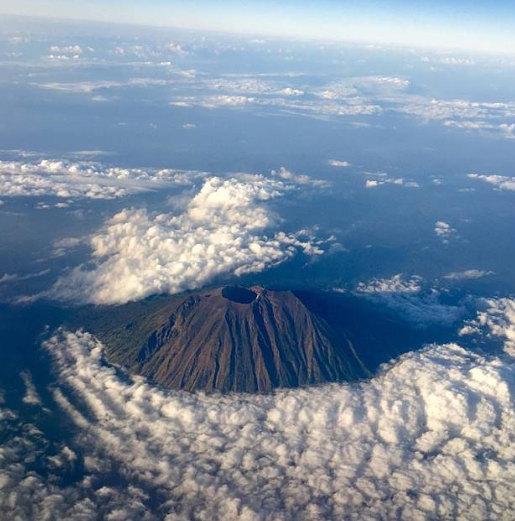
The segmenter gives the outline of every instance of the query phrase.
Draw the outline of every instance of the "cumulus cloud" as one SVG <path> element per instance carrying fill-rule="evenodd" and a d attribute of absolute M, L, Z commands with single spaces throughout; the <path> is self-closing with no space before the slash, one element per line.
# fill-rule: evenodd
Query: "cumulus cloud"
<path fill-rule="evenodd" d="M 509 520 L 515 508 L 515 454 L 513 449 L 515 426 L 515 368 L 501 359 L 472 353 L 455 344 L 433 346 L 404 356 L 368 382 L 283 391 L 270 395 L 211 395 L 168 392 L 152 386 L 140 378 L 123 378 L 103 362 L 103 346 L 86 332 L 60 332 L 45 345 L 55 361 L 57 376 L 54 398 L 80 431 L 66 451 L 56 453 L 64 464 L 74 464 L 66 454 L 84 453 L 85 476 L 77 485 L 65 487 L 32 471 L 28 483 L 20 457 L 28 452 L 19 441 L 3 447 L 1 505 L 22 521 L 41 517 L 42 512 L 52 511 L 61 519 L 111 519 L 245 521 L 283 521 L 447 519 L 466 521 Z M 121 476 L 111 484 L 102 483 L 101 476 L 114 470 Z"/>
<path fill-rule="evenodd" d="M 375 174 L 371 173 L 367 173 L 367 175 L 371 175 L 375 177 L 374 179 L 367 179 L 364 186 L 368 189 L 375 188 L 386 185 L 391 185 L 402 186 L 406 188 L 419 188 L 420 186 L 417 182 L 411 181 L 407 181 L 403 178 L 393 178 L 387 177 L 387 174 L 383 173 Z"/>
<path fill-rule="evenodd" d="M 159 188 L 168 185 L 191 185 L 196 178 L 201 177 L 203 173 L 171 170 L 167 169 L 157 170 L 130 169 L 114 167 L 105 167 L 101 164 L 90 162 L 75 162 L 44 159 L 40 162 L 30 163 L 18 161 L 0 161 L 0 196 L 7 197 L 15 197 L 24 196 L 33 197 L 50 196 L 65 198 L 112 199 Z"/>
<path fill-rule="evenodd" d="M 443 221 L 436 221 L 434 231 L 438 237 L 442 238 L 443 242 L 447 243 L 449 238 L 450 238 L 457 233 L 457 230 L 451 227 L 451 225 Z"/>
<path fill-rule="evenodd" d="M 476 319 L 469 321 L 460 331 L 460 335 L 479 334 L 485 334 L 492 337 L 496 337 L 502 340 L 506 352 L 515 357 L 515 299 L 505 298 L 499 299 L 484 299 L 479 303 L 482 308 L 478 311 Z"/>
<path fill-rule="evenodd" d="M 288 260 L 300 249 L 309 255 L 318 255 L 323 252 L 306 232 L 287 234 L 282 231 L 267 236 L 266 230 L 276 226 L 280 219 L 262 203 L 281 196 L 294 186 L 285 182 L 254 175 L 241 177 L 247 180 L 209 178 L 181 215 L 162 214 L 150 215 L 145 209 L 125 209 L 109 220 L 102 231 L 91 239 L 94 267 L 79 266 L 59 280 L 47 296 L 54 298 L 101 304 L 115 304 L 140 299 L 155 293 L 174 293 L 199 287 L 218 276 L 230 274 L 237 276 L 247 273 L 260 271 Z M 298 181 L 291 173 L 281 170 L 289 181 Z"/>
<path fill-rule="evenodd" d="M 417 275 L 407 279 L 401 274 L 397 274 L 390 278 L 384 279 L 374 279 L 366 283 L 362 282 L 358 284 L 355 290 L 355 294 L 362 296 L 374 302 L 387 306 L 407 320 L 423 327 L 433 324 L 438 324 L 449 326 L 458 321 L 464 313 L 463 307 L 441 304 L 440 294 L 435 288 L 427 289 L 423 288 L 423 279 Z"/>
<path fill-rule="evenodd" d="M 299 175 L 292 172 L 284 167 L 282 167 L 277 171 L 272 169 L 271 173 L 272 177 L 280 178 L 280 179 L 302 185 L 310 184 L 314 186 L 323 187 L 327 187 L 330 185 L 327 181 L 316 179 L 306 175 Z"/>
<path fill-rule="evenodd" d="M 511 177 L 499 175 L 484 175 L 473 173 L 468 175 L 469 178 L 482 181 L 493 185 L 496 189 L 504 191 L 515 191 L 515 177 Z"/>

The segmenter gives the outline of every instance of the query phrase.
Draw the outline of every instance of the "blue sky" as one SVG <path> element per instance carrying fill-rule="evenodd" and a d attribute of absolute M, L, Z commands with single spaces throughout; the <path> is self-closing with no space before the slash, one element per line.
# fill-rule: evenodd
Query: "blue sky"
<path fill-rule="evenodd" d="M 50 0 L 43 2 L 39 0 L 0 0 L 0 13 L 4 13 L 157 25 L 166 25 L 178 27 L 222 30 L 234 32 L 315 38 L 437 47 L 447 47 L 491 51 L 515 52 L 515 3 L 503 0 L 489 1 L 393 0 L 375 1 L 317 0 L 278 1 L 262 0 L 195 0 L 191 1 L 165 0 Z"/>

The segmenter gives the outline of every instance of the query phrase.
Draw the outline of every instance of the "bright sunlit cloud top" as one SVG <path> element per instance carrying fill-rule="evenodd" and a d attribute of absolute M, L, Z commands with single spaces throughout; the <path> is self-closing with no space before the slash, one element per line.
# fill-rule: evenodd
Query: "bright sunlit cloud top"
<path fill-rule="evenodd" d="M 44 3 L 36 0 L 19 0 L 15 3 L 8 0 L 0 0 L 0 13 L 154 25 L 291 37 L 297 37 L 443 48 L 455 48 L 485 51 L 515 52 L 515 34 L 512 30 L 515 20 L 515 4 L 506 0 L 499 0 L 493 3 L 487 0 L 450 0 L 445 2 L 441 0 L 389 0 L 381 2 L 372 0 L 357 1 L 335 0 L 260 1 L 254 0 L 222 0 L 215 2 L 204 0 L 183 1 L 177 0 L 75 0 L 50 0 Z"/>

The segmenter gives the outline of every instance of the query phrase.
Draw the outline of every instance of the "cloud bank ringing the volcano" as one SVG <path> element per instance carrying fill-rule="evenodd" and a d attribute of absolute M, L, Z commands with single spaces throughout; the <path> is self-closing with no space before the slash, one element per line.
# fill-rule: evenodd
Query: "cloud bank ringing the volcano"
<path fill-rule="evenodd" d="M 138 378 L 126 382 L 102 362 L 103 346 L 87 333 L 61 332 L 46 345 L 56 360 L 59 385 L 73 390 L 74 401 L 87 406 L 88 414 L 83 414 L 57 389 L 62 404 L 81 429 L 79 442 L 87 451 L 91 487 L 95 482 L 95 474 L 115 465 L 142 498 L 147 487 L 163 498 L 158 518 L 170 521 L 192 519 L 272 521 L 354 519 L 442 519 L 448 517 L 464 520 L 509 519 L 515 507 L 515 368 L 501 359 L 474 354 L 455 344 L 429 347 L 420 352 L 408 353 L 369 382 L 279 392 L 268 396 L 191 394 L 163 391 Z"/>

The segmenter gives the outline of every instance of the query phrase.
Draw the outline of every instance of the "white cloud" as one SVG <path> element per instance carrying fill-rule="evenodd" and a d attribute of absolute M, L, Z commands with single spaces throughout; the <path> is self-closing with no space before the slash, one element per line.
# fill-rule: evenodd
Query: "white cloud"
<path fill-rule="evenodd" d="M 506 118 L 511 118 L 515 117 L 515 103 L 491 102 L 477 102 L 459 99 L 447 100 L 426 98 L 422 96 L 415 95 L 408 96 L 403 100 L 400 98 L 396 100 L 397 107 L 394 110 L 417 116 L 427 120 L 452 120 L 458 118 L 464 120 Z"/>
<path fill-rule="evenodd" d="M 83 160 L 85 159 L 89 160 L 97 158 L 104 156 L 109 156 L 114 154 L 108 151 L 100 150 L 80 150 L 74 151 L 66 155 L 70 158 Z"/>
<path fill-rule="evenodd" d="M 171 170 L 157 170 L 129 169 L 113 167 L 105 167 L 101 164 L 89 162 L 74 162 L 54 160 L 44 160 L 34 163 L 26 163 L 18 161 L 0 161 L 0 196 L 7 197 L 27 196 L 32 197 L 52 196 L 62 198 L 112 199 L 159 188 L 168 185 L 191 185 L 195 179 L 204 175 L 198 172 L 191 172 Z"/>
<path fill-rule="evenodd" d="M 231 107 L 237 107 L 244 106 L 250 103 L 253 103 L 257 101 L 255 98 L 247 96 L 235 95 L 220 95 L 216 96 L 211 96 L 205 98 L 198 104 L 206 108 Z M 188 100 L 193 101 L 191 98 L 187 98 Z"/>
<path fill-rule="evenodd" d="M 499 175 L 483 175 L 474 173 L 468 175 L 469 178 L 482 181 L 493 185 L 496 189 L 504 191 L 515 191 L 515 177 L 511 177 Z"/>
<path fill-rule="evenodd" d="M 270 395 L 211 395 L 169 392 L 150 386 L 143 378 L 121 379 L 115 370 L 102 364 L 102 345 L 86 333 L 61 333 L 46 344 L 56 363 L 58 383 L 54 396 L 81 431 L 69 449 L 84 454 L 85 477 L 76 487 L 59 487 L 33 472 L 29 486 L 22 486 L 25 475 L 21 456 L 38 444 L 33 440 L 25 450 L 21 442 L 0 448 L 7 456 L 0 497 L 22 521 L 42 517 L 41 512 L 52 511 L 61 519 L 96 519 L 101 512 L 105 519 L 154 519 L 153 513 L 169 521 L 188 519 L 219 521 L 327 521 L 336 519 L 409 520 L 452 519 L 459 521 L 509 520 L 515 508 L 515 472 L 513 442 L 515 427 L 515 367 L 501 360 L 472 353 L 456 345 L 435 346 L 406 355 L 368 382 L 283 391 Z M 101 477 L 115 469 L 121 476 L 106 488 Z M 153 512 L 149 496 L 159 501 Z M 82 505 L 83 517 L 78 518 L 78 505 Z M 59 459 L 65 463 L 69 458 L 62 454 Z M 48 501 L 51 491 L 55 500 Z"/>
<path fill-rule="evenodd" d="M 123 82 L 108 80 L 102 80 L 91 82 L 80 82 L 66 83 L 52 82 L 32 85 L 45 90 L 50 90 L 68 93 L 81 94 L 92 94 L 99 90 L 118 89 L 128 87 L 138 87 L 165 86 L 169 84 L 170 80 L 157 78 L 139 77 L 135 77 Z M 79 56 L 57 55 L 58 56 L 51 55 L 48 59 L 59 60 L 79 59 Z"/>
<path fill-rule="evenodd" d="M 468 130 L 477 130 L 490 129 L 494 128 L 494 126 L 483 121 L 460 121 L 448 120 L 444 122 L 444 126 Z"/>
<path fill-rule="evenodd" d="M 466 120 L 462 121 L 448 120 L 444 122 L 444 126 L 467 130 L 478 130 L 497 131 L 504 137 L 508 139 L 515 139 L 515 124 L 509 124 L 505 123 L 499 124 L 493 124 L 482 121 L 470 121 Z"/>
<path fill-rule="evenodd" d="M 3 284 L 23 281 L 28 280 L 34 278 L 40 277 L 49 273 L 51 271 L 48 269 L 46 269 L 35 273 L 31 273 L 23 275 L 5 273 L 0 279 L 0 284 Z"/>
<path fill-rule="evenodd" d="M 68 55 L 62 55 L 64 54 L 58 55 L 51 54 L 46 57 L 48 60 L 55 61 L 60 61 L 58 62 L 73 60 L 78 60 L 80 57 L 80 55 L 76 55 L 72 56 Z"/>
<path fill-rule="evenodd" d="M 443 277 L 444 279 L 455 280 L 466 280 L 483 278 L 483 277 L 494 274 L 494 272 L 485 270 L 470 269 L 459 272 L 452 272 L 448 274 Z"/>
<path fill-rule="evenodd" d="M 460 331 L 461 335 L 486 333 L 491 336 L 500 338 L 503 342 L 505 351 L 515 357 L 515 299 L 504 298 L 498 299 L 484 299 L 480 302 L 483 308 L 478 311 L 476 319 L 468 322 Z"/>
<path fill-rule="evenodd" d="M 282 94 L 288 96 L 300 96 L 304 95 L 304 91 L 300 90 L 301 89 L 296 89 L 289 87 L 279 90 L 279 94 Z"/>
<path fill-rule="evenodd" d="M 58 240 L 54 242 L 53 247 L 54 247 L 53 252 L 53 257 L 59 257 L 65 255 L 69 251 L 75 249 L 86 242 L 86 238 L 82 237 L 81 238 L 75 237 L 66 237 Z"/>
<path fill-rule="evenodd" d="M 315 242 L 304 232 L 289 234 L 279 232 L 269 236 L 265 231 L 278 225 L 279 218 L 263 206 L 264 202 L 279 197 L 294 185 L 256 175 L 246 176 L 246 180 L 209 178 L 181 215 L 164 214 L 149 215 L 146 210 L 126 209 L 116 215 L 107 223 L 102 231 L 91 239 L 94 262 L 93 269 L 81 265 L 58 281 L 48 296 L 59 299 L 108 304 L 114 304 L 140 299 L 154 293 L 173 293 L 199 287 L 221 275 L 233 274 L 237 276 L 251 272 L 258 272 L 287 260 L 295 255 L 299 248 L 309 255 L 317 255 L 322 253 Z M 287 179 L 299 182 L 295 177 Z"/>
<path fill-rule="evenodd" d="M 448 242 L 449 238 L 457 233 L 456 229 L 452 228 L 449 224 L 443 221 L 436 221 L 434 231 L 437 236 L 443 239 L 444 242 Z"/>
<path fill-rule="evenodd" d="M 423 279 L 418 276 L 413 276 L 407 280 L 404 278 L 402 274 L 397 274 L 388 279 L 374 279 L 367 283 L 359 283 L 356 290 L 360 293 L 369 294 L 373 295 L 386 293 L 393 294 L 419 294 L 422 290 L 421 283 Z"/>
<path fill-rule="evenodd" d="M 304 95 L 304 91 L 290 86 L 283 87 L 284 81 L 280 82 L 276 81 L 264 80 L 259 77 L 234 76 L 230 75 L 226 77 L 202 81 L 202 87 L 212 90 L 219 91 L 225 91 L 226 93 L 237 94 L 270 95 L 276 95 L 290 97 L 298 97 Z"/>
<path fill-rule="evenodd" d="M 0 284 L 3 284 L 11 282 L 16 280 L 17 278 L 18 280 L 18 276 L 17 274 L 3 273 L 5 274 L 1 277 L 0 278 Z"/>
<path fill-rule="evenodd" d="M 41 406 L 42 404 L 41 399 L 37 391 L 32 379 L 32 375 L 27 371 L 23 371 L 20 375 L 24 383 L 26 390 L 25 396 L 22 398 L 23 403 L 34 406 Z"/>
<path fill-rule="evenodd" d="M 462 99 L 438 99 L 410 92 L 410 81 L 405 78 L 391 76 L 371 76 L 347 78 L 321 86 L 314 84 L 294 85 L 290 79 L 295 75 L 281 74 L 240 74 L 228 74 L 219 78 L 211 78 L 198 72 L 172 68 L 168 59 L 171 50 L 185 50 L 177 43 L 168 48 L 166 44 L 158 49 L 151 49 L 138 45 L 113 51 L 118 60 L 130 53 L 145 61 L 138 62 L 138 66 L 166 67 L 166 77 L 136 77 L 123 81 L 103 80 L 84 82 L 48 82 L 34 85 L 41 88 L 65 92 L 92 95 L 101 91 L 131 87 L 143 87 L 172 85 L 189 94 L 188 96 L 173 96 L 168 105 L 179 107 L 199 106 L 210 109 L 224 108 L 241 109 L 255 109 L 266 107 L 280 114 L 291 113 L 317 118 L 345 117 L 362 115 L 368 116 L 391 112 L 411 115 L 426 121 L 441 121 L 445 126 L 469 130 L 487 131 L 508 138 L 515 138 L 515 123 L 510 122 L 515 116 L 515 102 L 481 102 Z M 57 52 L 51 56 L 56 61 L 63 60 L 69 63 L 83 55 Z M 90 99 L 106 101 L 107 97 L 100 95 Z M 452 63 L 456 63 L 453 58 L 443 57 Z M 358 125 L 368 125 L 359 121 Z M 173 73 L 173 80 L 168 76 Z"/>
<path fill-rule="evenodd" d="M 387 279 L 374 279 L 366 283 L 361 282 L 356 286 L 355 294 L 360 295 L 370 300 L 387 306 L 402 316 L 407 320 L 425 328 L 428 324 L 452 325 L 460 319 L 463 314 L 463 309 L 458 306 L 445 305 L 440 302 L 440 293 L 435 289 L 424 289 L 422 285 L 423 279 L 417 275 L 405 280 L 402 274 L 397 274 Z"/>
<path fill-rule="evenodd" d="M 375 179 L 367 179 L 364 186 L 368 189 L 386 185 L 393 185 L 402 186 L 406 188 L 418 188 L 421 186 L 419 184 L 413 181 L 407 181 L 403 178 L 390 178 L 382 174 L 378 174 Z M 366 175 L 375 175 L 369 173 Z"/>
<path fill-rule="evenodd" d="M 468 66 L 475 65 L 476 62 L 472 59 L 468 57 L 458 56 L 425 56 L 420 60 L 427 63 L 435 63 L 443 65 L 460 66 Z"/>
<path fill-rule="evenodd" d="M 273 170 L 271 172 L 272 177 L 276 177 L 289 182 L 293 182 L 297 184 L 310 184 L 314 186 L 323 187 L 328 187 L 329 183 L 326 181 L 312 178 L 306 175 L 299 175 L 292 172 L 284 167 L 280 167 L 279 171 Z"/>
<path fill-rule="evenodd" d="M 207 109 L 228 108 L 269 107 L 276 109 L 281 112 L 293 112 L 315 117 L 322 116 L 341 116 L 374 115 L 382 112 L 382 108 L 376 104 L 368 103 L 360 98 L 353 98 L 340 102 L 321 100 L 302 100 L 290 95 L 284 95 L 279 92 L 276 96 L 263 96 L 255 95 L 251 96 L 236 94 L 209 95 L 178 97 L 170 102 L 170 106 L 184 107 L 199 106 Z"/>
<path fill-rule="evenodd" d="M 320 98 L 327 100 L 342 101 L 366 96 L 372 99 L 378 99 L 383 96 L 389 96 L 405 90 L 410 84 L 408 80 L 397 77 L 366 76 L 360 77 L 349 78 L 324 86 L 322 90 L 315 91 L 315 95 Z"/>
<path fill-rule="evenodd" d="M 97 81 L 95 82 L 60 83 L 54 82 L 42 84 L 37 84 L 36 86 L 42 89 L 71 93 L 77 93 L 90 94 L 98 90 L 104 90 L 114 88 L 119 88 L 123 86 L 122 82 L 114 81 Z M 71 59 L 65 55 L 63 56 L 50 56 L 50 59 L 63 60 Z"/>
<path fill-rule="evenodd" d="M 183 49 L 181 45 L 173 42 L 171 42 L 167 44 L 166 43 L 165 48 L 166 50 L 171 52 L 182 57 L 184 57 L 190 54 L 189 52 Z"/>
<path fill-rule="evenodd" d="M 331 159 L 327 161 L 329 165 L 334 167 L 343 168 L 349 167 L 351 166 L 349 162 L 340 160 L 332 159 Z"/>
<path fill-rule="evenodd" d="M 202 80 L 202 86 L 210 90 L 220 91 L 224 91 L 228 93 L 251 94 L 264 94 L 277 93 L 279 90 L 276 83 L 270 81 L 266 81 L 258 77 L 253 77 L 239 76 L 240 75 L 228 77 L 206 80 Z"/>
<path fill-rule="evenodd" d="M 172 105 L 191 106 L 196 105 L 208 108 L 228 107 L 264 106 L 316 116 L 340 116 L 380 114 L 384 112 L 394 112 L 411 115 L 427 121 L 435 120 L 443 122 L 445 126 L 469 130 L 483 130 L 493 132 L 508 138 L 515 138 L 515 124 L 508 121 L 515 117 L 515 102 L 480 102 L 463 99 L 438 99 L 409 92 L 410 81 L 404 78 L 384 76 L 369 76 L 348 78 L 319 87 L 303 85 L 302 90 L 290 86 L 282 88 L 279 82 L 265 81 L 259 77 L 248 77 L 244 75 L 207 80 L 199 78 L 196 87 L 224 93 L 213 95 L 201 95 L 179 98 L 172 101 Z M 302 94 L 311 95 L 311 99 L 288 99 L 298 97 Z M 444 57 L 450 63 L 457 63 L 454 58 Z M 491 121 L 503 118 L 504 122 Z"/>
<path fill-rule="evenodd" d="M 84 51 L 81 46 L 77 45 L 60 46 L 56 45 L 52 45 L 48 50 L 52 53 L 57 53 L 66 54 L 79 55 L 83 53 Z"/>

